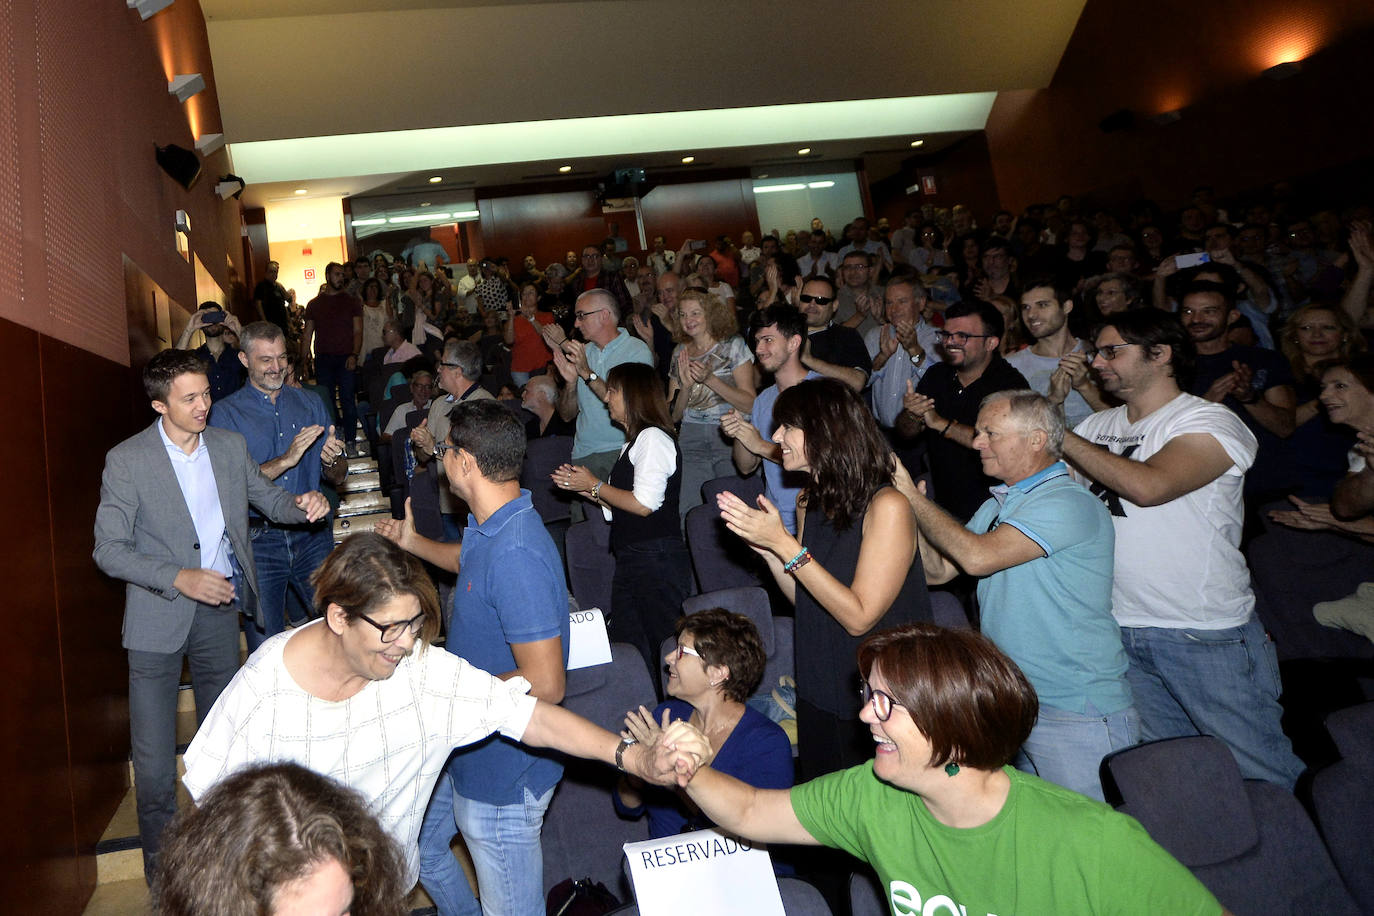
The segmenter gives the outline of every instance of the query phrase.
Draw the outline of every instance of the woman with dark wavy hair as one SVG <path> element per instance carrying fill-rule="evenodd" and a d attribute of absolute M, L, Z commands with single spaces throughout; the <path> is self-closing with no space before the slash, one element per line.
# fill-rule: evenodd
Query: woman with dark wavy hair
<path fill-rule="evenodd" d="M 848 386 L 829 378 L 795 384 L 779 396 L 773 414 L 783 470 L 807 474 L 809 481 L 797 501 L 797 536 L 789 535 L 775 506 L 761 495 L 755 509 L 728 491 L 717 498 L 725 524 L 765 558 L 783 594 L 795 604 L 798 742 L 799 762 L 804 775 L 813 776 L 861 763 L 870 756 L 872 739 L 851 700 L 859 685 L 856 651 L 863 637 L 874 629 L 931 619 L 929 598 L 917 553 L 915 521 L 908 502 L 892 485 L 894 455 L 866 406 Z"/>
<path fill-rule="evenodd" d="M 405 861 L 394 841 L 382 828 L 359 794 L 324 776 L 291 762 L 244 768 L 221 782 L 202 798 L 198 808 L 184 810 L 168 828 L 151 892 L 153 916 L 282 916 L 307 913 L 322 916 L 399 916 L 408 911 Z"/>

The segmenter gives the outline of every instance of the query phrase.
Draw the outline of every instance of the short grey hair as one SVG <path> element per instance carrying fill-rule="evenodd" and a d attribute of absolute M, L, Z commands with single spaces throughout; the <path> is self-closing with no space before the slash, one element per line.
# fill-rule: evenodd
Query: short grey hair
<path fill-rule="evenodd" d="M 480 348 L 475 342 L 464 340 L 451 340 L 445 345 L 442 355 L 442 362 L 451 364 L 460 370 L 465 378 L 470 381 L 475 382 L 480 379 L 483 367 L 483 361 Z"/>
<path fill-rule="evenodd" d="M 249 351 L 253 343 L 259 341 L 270 343 L 280 339 L 284 339 L 284 335 L 280 327 L 268 321 L 254 321 L 243 327 L 240 336 L 240 346 L 245 352 Z"/>
<path fill-rule="evenodd" d="M 617 301 L 614 295 L 606 289 L 594 288 L 582 293 L 576 301 L 579 305 L 584 299 L 596 298 L 601 300 L 611 314 L 614 323 L 619 324 L 621 316 Z"/>
<path fill-rule="evenodd" d="M 1062 409 L 1049 401 L 1044 395 L 1029 389 L 997 391 L 987 396 L 980 404 L 980 410 L 1003 400 L 1009 403 L 1009 416 L 1016 421 L 1025 435 L 1037 430 L 1044 432 L 1047 438 L 1046 451 L 1051 457 L 1058 459 L 1062 457 L 1065 425 Z"/>

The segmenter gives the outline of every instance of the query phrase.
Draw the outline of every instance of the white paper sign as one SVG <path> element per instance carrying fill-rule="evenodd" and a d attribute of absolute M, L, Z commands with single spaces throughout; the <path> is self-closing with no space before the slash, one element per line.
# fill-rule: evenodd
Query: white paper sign
<path fill-rule="evenodd" d="M 648 916 L 784 916 L 784 910 L 767 848 L 711 829 L 624 845 L 640 913 Z"/>
<path fill-rule="evenodd" d="M 600 609 L 590 608 L 570 613 L 570 625 L 569 656 L 567 670 L 573 670 L 612 662 L 612 655 L 604 617 Z"/>

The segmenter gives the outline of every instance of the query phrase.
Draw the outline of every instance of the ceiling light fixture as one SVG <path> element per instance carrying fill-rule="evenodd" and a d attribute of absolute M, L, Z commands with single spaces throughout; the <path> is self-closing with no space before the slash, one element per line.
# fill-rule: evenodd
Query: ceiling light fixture
<path fill-rule="evenodd" d="M 803 183 L 791 183 L 760 187 L 756 187 L 752 190 L 757 194 L 788 191 L 803 190 L 807 188 L 807 185 Z"/>
<path fill-rule="evenodd" d="M 127 0 L 127 8 L 137 10 L 142 20 L 146 20 L 159 11 L 171 5 L 174 0 Z"/>
<path fill-rule="evenodd" d="M 369 226 L 386 224 L 387 220 L 386 218 L 366 218 L 364 219 L 356 219 L 352 220 L 352 226 Z"/>
<path fill-rule="evenodd" d="M 305 195 L 308 193 L 308 189 L 303 188 L 295 189 L 293 193 L 296 195 Z"/>
<path fill-rule="evenodd" d="M 223 133 L 207 133 L 198 138 L 195 143 L 196 150 L 203 156 L 207 156 L 217 151 L 225 145 L 225 139 Z"/>
<path fill-rule="evenodd" d="M 923 146 L 925 141 L 922 139 L 917 139 L 910 142 L 911 148 L 919 148 Z"/>
<path fill-rule="evenodd" d="M 573 166 L 569 165 L 563 165 L 557 170 L 561 173 L 566 173 L 571 172 Z"/>
<path fill-rule="evenodd" d="M 811 152 L 811 148 L 807 147 L 804 147 L 797 150 L 797 154 L 800 156 L 808 156 Z"/>
<path fill-rule="evenodd" d="M 442 176 L 433 176 L 428 179 L 428 183 L 435 184 L 442 182 Z"/>
<path fill-rule="evenodd" d="M 196 94 L 205 89 L 205 80 L 200 73 L 179 74 L 168 82 L 168 92 L 175 96 L 179 102 L 184 103 Z"/>
<path fill-rule="evenodd" d="M 835 183 L 833 180 L 827 180 L 823 181 L 808 182 L 807 187 L 810 189 L 824 189 L 834 187 Z"/>
<path fill-rule="evenodd" d="M 690 155 L 682 157 L 681 162 L 684 164 L 690 164 L 695 161 L 695 157 Z"/>

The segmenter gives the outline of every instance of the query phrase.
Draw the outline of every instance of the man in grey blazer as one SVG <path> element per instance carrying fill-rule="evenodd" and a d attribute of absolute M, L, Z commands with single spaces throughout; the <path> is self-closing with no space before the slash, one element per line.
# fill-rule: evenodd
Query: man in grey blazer
<path fill-rule="evenodd" d="M 257 589 L 247 523 L 249 503 L 272 520 L 297 523 L 319 519 L 329 510 L 325 499 L 317 490 L 297 496 L 272 484 L 249 456 L 241 434 L 205 427 L 211 402 L 206 363 L 193 352 L 175 349 L 158 353 L 143 371 L 144 385 L 159 420 L 108 452 L 96 518 L 94 560 L 104 572 L 127 583 L 122 645 L 128 650 L 132 757 L 146 878 L 152 874 L 163 828 L 176 812 L 176 703 L 183 658 L 189 658 L 198 720 L 204 717 L 239 666 L 239 612 L 253 609 Z"/>

